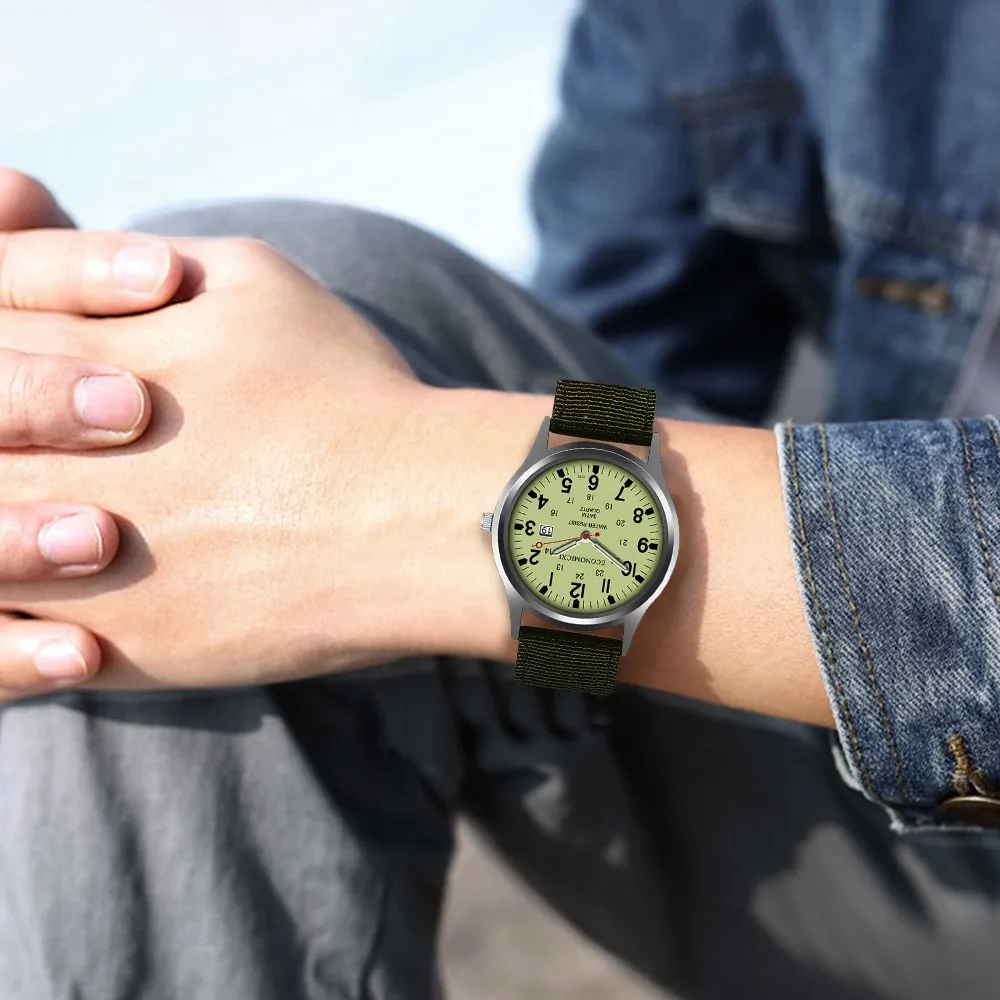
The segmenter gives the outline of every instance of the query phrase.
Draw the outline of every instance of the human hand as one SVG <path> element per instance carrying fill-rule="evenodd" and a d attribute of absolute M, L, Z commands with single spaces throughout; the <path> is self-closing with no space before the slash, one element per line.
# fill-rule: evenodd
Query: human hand
<path fill-rule="evenodd" d="M 23 504 L 71 495 L 114 512 L 123 538 L 117 561 L 99 577 L 0 587 L 0 608 L 72 622 L 102 637 L 108 667 L 98 686 L 235 684 L 288 678 L 368 662 L 417 641 L 392 629 L 400 602 L 409 602 L 407 619 L 434 595 L 419 591 L 432 580 L 421 574 L 438 510 L 435 494 L 448 485 L 434 483 L 421 453 L 423 408 L 428 393 L 394 349 L 365 320 L 269 248 L 247 241 L 172 241 L 186 259 L 188 274 L 201 273 L 189 299 L 147 315 L 98 320 L 24 311 L 9 314 L 0 327 L 0 348 L 76 355 L 96 364 L 121 364 L 146 379 L 153 405 L 152 423 L 141 443 L 85 458 L 46 450 L 0 456 L 5 497 Z M 27 234 L 9 237 L 11 254 L 30 259 L 37 251 Z M 84 236 L 66 233 L 68 248 Z"/>
<path fill-rule="evenodd" d="M 11 256 L 5 232 L 72 227 L 72 222 L 42 184 L 16 171 L 0 169 L 0 328 L 13 308 L 39 308 L 110 315 L 160 306 L 175 293 L 181 274 L 180 261 L 165 243 L 117 234 L 90 236 L 71 246 L 42 231 L 20 238 L 18 254 Z M 81 450 L 118 446 L 140 438 L 149 420 L 149 399 L 140 381 L 120 368 L 94 365 L 75 358 L 0 350 L 0 449 L 39 447 Z M 101 509 L 62 498 L 60 503 L 0 504 L 0 581 L 35 581 L 99 573 L 113 560 L 118 547 L 118 533 L 114 519 Z M 100 648 L 96 640 L 81 627 L 53 621 L 26 621 L 0 617 L 0 701 L 84 681 L 100 667 Z M 140 245 L 154 249 L 154 256 L 132 276 L 146 274 L 145 285 L 122 282 L 122 268 L 111 263 L 119 249 Z M 136 252 L 131 250 L 131 263 L 137 264 Z"/>

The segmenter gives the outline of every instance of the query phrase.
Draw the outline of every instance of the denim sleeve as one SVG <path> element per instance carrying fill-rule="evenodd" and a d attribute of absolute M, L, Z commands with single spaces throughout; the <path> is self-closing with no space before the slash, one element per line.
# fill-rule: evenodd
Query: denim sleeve
<path fill-rule="evenodd" d="M 561 78 L 561 111 L 543 146 L 532 177 L 531 202 L 539 239 L 539 258 L 533 284 L 535 291 L 559 310 L 601 334 L 666 394 L 686 399 L 736 420 L 760 423 L 779 382 L 796 318 L 789 301 L 764 279 L 752 240 L 706 224 L 694 159 L 695 137 L 674 111 L 667 94 L 672 59 L 664 33 L 678 27 L 652 0 L 591 0 L 583 4 L 571 30 Z"/>
<path fill-rule="evenodd" d="M 836 755 L 847 779 L 872 800 L 888 809 L 898 830 L 937 828 L 950 825 L 937 806 L 958 793 L 997 796 L 1000 778 L 1000 435 L 996 419 L 923 422 L 901 421 L 776 427 L 787 518 L 804 606 L 837 728 Z"/>

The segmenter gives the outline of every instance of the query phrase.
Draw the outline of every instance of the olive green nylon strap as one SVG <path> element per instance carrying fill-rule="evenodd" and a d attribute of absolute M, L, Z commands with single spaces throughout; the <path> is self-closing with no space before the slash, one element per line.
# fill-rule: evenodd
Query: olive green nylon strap
<path fill-rule="evenodd" d="M 649 446 L 652 438 L 656 393 L 652 390 L 596 383 L 566 380 L 558 380 L 549 431 L 557 434 L 638 445 Z"/>
<path fill-rule="evenodd" d="M 540 687 L 578 691 L 598 696 L 608 696 L 614 691 L 622 648 L 622 640 L 557 629 L 521 626 L 514 677 L 517 681 Z M 614 385 L 567 380 L 558 380 L 549 431 L 556 434 L 628 444 L 650 446 L 652 438 L 656 395 L 654 391 Z"/>
<path fill-rule="evenodd" d="M 521 625 L 515 669 L 515 680 L 539 687 L 577 691 L 604 697 L 613 693 L 622 649 L 621 639 L 610 638 L 560 630 Z"/>

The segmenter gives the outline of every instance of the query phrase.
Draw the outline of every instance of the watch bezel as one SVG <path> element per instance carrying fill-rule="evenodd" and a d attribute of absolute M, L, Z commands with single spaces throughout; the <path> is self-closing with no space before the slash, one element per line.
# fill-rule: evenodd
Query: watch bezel
<path fill-rule="evenodd" d="M 540 451 L 536 446 L 502 491 L 493 517 L 492 538 L 494 557 L 511 605 L 512 633 L 516 636 L 521 610 L 526 609 L 550 624 L 575 630 L 597 630 L 625 624 L 628 639 L 645 610 L 662 593 L 676 566 L 679 536 L 676 510 L 669 492 L 662 480 L 657 447 L 655 465 L 645 463 L 629 452 L 608 443 L 584 441 L 563 444 Z M 515 502 L 526 484 L 546 469 L 568 460 L 583 458 L 603 460 L 619 466 L 641 481 L 656 503 L 664 526 L 664 543 L 668 546 L 648 582 L 637 595 L 605 614 L 574 614 L 561 611 L 543 601 L 529 589 L 514 568 L 508 541 L 508 530 Z M 548 421 L 544 421 L 539 441 L 547 441 Z"/>

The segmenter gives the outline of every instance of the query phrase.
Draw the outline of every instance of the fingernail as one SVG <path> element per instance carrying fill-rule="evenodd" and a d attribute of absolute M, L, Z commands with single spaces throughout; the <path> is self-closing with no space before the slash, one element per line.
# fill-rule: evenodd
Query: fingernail
<path fill-rule="evenodd" d="M 48 524 L 39 531 L 38 544 L 42 555 L 50 562 L 58 566 L 88 567 L 100 564 L 103 555 L 104 543 L 99 527 L 92 517 L 86 514 L 81 513 L 60 518 Z"/>
<path fill-rule="evenodd" d="M 87 376 L 78 381 L 75 388 L 75 402 L 78 415 L 81 421 L 92 428 L 120 432 L 132 431 L 140 422 L 145 410 L 145 397 L 137 380 L 129 374 L 114 375 Z"/>
<path fill-rule="evenodd" d="M 85 658 L 77 647 L 69 639 L 57 639 L 45 643 L 36 650 L 35 657 L 36 668 L 42 676 L 53 679 L 80 678 L 87 676 L 88 670 Z"/>
<path fill-rule="evenodd" d="M 128 243 L 115 253 L 111 265 L 112 276 L 126 289 L 138 293 L 153 293 L 162 285 L 168 274 L 171 262 L 169 250 L 166 245 L 152 241 Z"/>

